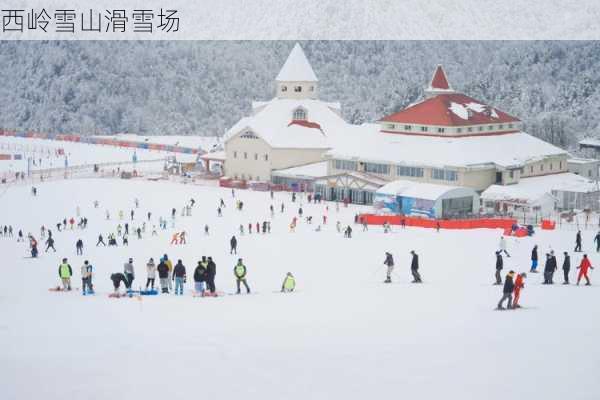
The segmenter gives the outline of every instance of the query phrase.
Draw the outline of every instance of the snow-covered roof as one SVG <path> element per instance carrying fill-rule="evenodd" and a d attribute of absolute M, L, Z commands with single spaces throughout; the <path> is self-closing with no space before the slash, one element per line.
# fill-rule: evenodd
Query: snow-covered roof
<path fill-rule="evenodd" d="M 212 152 L 203 154 L 200 158 L 200 159 L 207 160 L 214 160 L 225 161 L 226 159 L 226 155 L 225 151 L 215 151 L 217 152 Z"/>
<path fill-rule="evenodd" d="M 473 189 L 455 186 L 417 182 L 404 180 L 398 180 L 389 183 L 378 189 L 376 193 L 390 195 L 395 195 L 405 197 L 432 200 L 436 200 L 442 196 L 452 191 L 461 192 L 461 197 L 466 195 L 468 193 L 474 196 L 478 195 Z"/>
<path fill-rule="evenodd" d="M 311 179 L 326 176 L 327 174 L 327 161 L 320 161 L 322 162 L 317 162 L 289 168 L 277 170 L 272 171 L 272 175 L 283 177 L 298 178 L 304 178 Z"/>
<path fill-rule="evenodd" d="M 329 103 L 311 99 L 283 99 L 275 98 L 268 102 L 261 103 L 261 108 L 255 111 L 254 115 L 243 118 L 227 131 L 224 137 L 225 142 L 234 136 L 248 130 L 268 143 L 272 148 L 307 148 L 328 149 L 338 142 L 345 132 L 349 125 L 341 118 L 334 107 L 338 103 Z M 306 112 L 306 121 L 293 121 L 294 110 L 301 108 Z"/>
<path fill-rule="evenodd" d="M 296 81 L 317 82 L 318 80 L 300 45 L 296 43 L 290 54 L 276 78 L 276 81 L 280 82 L 287 81 Z"/>
<path fill-rule="evenodd" d="M 393 134 L 381 132 L 379 124 L 363 124 L 345 130 L 344 140 L 337 142 L 335 147 L 326 154 L 330 157 L 374 162 L 391 163 L 410 166 L 437 167 L 519 167 L 526 163 L 542 159 L 547 156 L 568 154 L 566 151 L 523 132 L 519 132 L 500 135 L 456 138 L 448 137 L 432 137 L 413 135 Z"/>
<path fill-rule="evenodd" d="M 550 195 L 554 191 L 560 191 L 584 193 L 594 192 L 598 191 L 597 185 L 592 181 L 584 177 L 571 173 L 562 173 L 537 177 L 523 178 L 517 184 L 507 185 L 492 185 L 481 194 L 482 199 L 526 202 L 528 204 L 533 204 Z"/>
<path fill-rule="evenodd" d="M 600 160 L 585 158 L 571 158 L 567 160 L 567 162 L 573 164 L 587 164 L 596 163 L 600 162 Z"/>
<path fill-rule="evenodd" d="M 438 126 L 470 126 L 475 125 L 520 122 L 519 119 L 461 93 L 441 93 L 412 105 L 396 113 L 387 116 L 381 119 L 382 122 L 392 122 L 406 124 L 431 125 Z"/>
<path fill-rule="evenodd" d="M 600 141 L 599 139 L 591 138 L 587 138 L 580 141 L 579 142 L 580 145 L 596 147 L 600 147 Z"/>

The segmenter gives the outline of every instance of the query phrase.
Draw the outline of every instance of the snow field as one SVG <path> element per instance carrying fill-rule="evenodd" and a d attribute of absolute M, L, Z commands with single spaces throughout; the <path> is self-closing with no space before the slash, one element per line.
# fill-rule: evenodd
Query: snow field
<path fill-rule="evenodd" d="M 181 399 L 190 397 L 319 399 L 388 397 L 393 394 L 422 398 L 503 399 L 509 398 L 596 399 L 600 393 L 600 383 L 593 377 L 600 369 L 600 348 L 596 343 L 599 287 L 543 286 L 541 274 L 529 274 L 522 296 L 523 311 L 493 312 L 502 288 L 492 285 L 500 230 L 444 231 L 393 227 L 392 234 L 384 234 L 381 227 L 370 227 L 368 233 L 353 223 L 353 239 L 346 239 L 334 229 L 337 220 L 350 225 L 359 206 L 340 207 L 339 215 L 329 203 L 328 221 L 322 232 L 314 232 L 325 211 L 325 205 L 303 204 L 304 216 L 313 215 L 312 226 L 301 220 L 294 234 L 289 232 L 289 224 L 299 205 L 291 203 L 289 193 L 275 193 L 272 234 L 239 236 L 239 225 L 270 220 L 268 193 L 237 190 L 235 195 L 245 203 L 243 212 L 236 211 L 230 189 L 181 185 L 173 183 L 90 179 L 39 184 L 37 197 L 31 197 L 29 187 L 11 188 L 0 197 L 0 225 L 9 224 L 38 236 L 42 223 L 53 230 L 58 253 L 46 253 L 40 242 L 41 259 L 25 259 L 29 246 L 4 238 L 0 239 L 4 276 L 0 281 L 0 382 L 5 399 L 47 398 L 158 398 Z M 172 260 L 182 259 L 189 275 L 184 296 L 165 295 L 128 299 L 109 299 L 111 273 L 121 271 L 128 257 L 133 257 L 136 275 L 134 289 L 146 281 L 145 264 L 150 256 L 157 260 L 166 252 Z M 236 289 L 232 270 L 238 256 L 229 254 L 229 239 L 234 233 L 238 239 L 238 251 L 248 268 L 248 284 L 257 295 L 191 298 L 193 268 L 202 255 L 213 256 L 217 265 L 216 288 L 229 293 Z M 548 248 L 554 248 L 561 266 L 563 250 L 574 247 L 574 232 L 539 231 L 534 238 L 507 239 L 511 258 L 505 258 L 505 270 L 529 271 L 531 247 L 538 243 L 541 261 Z M 133 224 L 141 223 L 149 210 L 156 225 L 160 215 L 169 219 L 169 229 L 152 238 L 149 223 L 142 241 L 129 234 L 130 247 L 95 248 L 98 233 L 116 232 L 118 210 L 128 218 L 136 197 L 141 201 Z M 86 258 L 94 265 L 96 296 L 82 297 L 79 292 L 53 293 L 46 289 L 58 285 L 57 268 L 62 257 L 67 257 L 74 271 L 73 286 L 81 288 L 80 266 Z M 88 229 L 58 233 L 54 224 L 75 215 L 77 205 L 89 220 Z M 171 247 L 170 208 L 177 207 L 176 229 L 188 232 L 188 245 Z M 410 253 L 413 248 L 420 256 L 423 285 L 410 284 Z M 392 284 L 384 285 L 384 251 L 392 251 L 396 265 Z M 295 273 L 297 293 L 277 294 L 286 271 Z M 584 232 L 584 250 L 588 250 L 594 267 L 600 257 L 591 251 L 593 232 Z M 191 217 L 180 217 L 181 208 L 193 197 L 196 201 Z M 84 256 L 75 256 L 75 242 L 80 236 L 84 242 Z M 227 202 L 220 219 L 216 211 L 220 197 Z M 579 264 L 580 256 L 572 252 L 572 264 Z M 210 236 L 203 235 L 204 224 L 210 225 Z M 562 282 L 562 271 L 557 271 L 555 282 Z M 111 221 L 105 221 L 105 210 L 110 209 Z M 93 200 L 100 201 L 99 209 L 93 209 Z M 280 214 L 282 200 L 287 210 Z"/>

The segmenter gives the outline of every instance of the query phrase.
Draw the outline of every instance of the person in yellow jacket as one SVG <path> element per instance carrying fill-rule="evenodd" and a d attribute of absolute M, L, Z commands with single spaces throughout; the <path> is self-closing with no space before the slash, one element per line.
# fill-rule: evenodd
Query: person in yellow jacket
<path fill-rule="evenodd" d="M 171 260 L 169 259 L 168 258 L 167 254 L 164 254 L 163 259 L 164 263 L 167 265 L 168 269 L 168 288 L 170 292 L 172 290 L 172 286 L 173 276 L 172 278 L 173 270 L 173 265 Z"/>
<path fill-rule="evenodd" d="M 294 277 L 291 272 L 287 272 L 287 273 L 282 284 L 281 292 L 290 292 L 294 291 L 296 282 Z"/>
<path fill-rule="evenodd" d="M 233 271 L 236 278 L 237 292 L 235 293 L 240 294 L 240 283 L 243 283 L 247 291 L 247 293 L 250 293 L 250 289 L 247 283 L 246 278 L 247 271 L 246 267 L 243 263 L 241 258 L 240 258 L 235 266 Z"/>
<path fill-rule="evenodd" d="M 67 263 L 67 258 L 63 258 L 62 262 L 59 266 L 58 271 L 59 276 L 62 282 L 63 288 L 63 290 L 71 291 L 71 282 L 72 270 L 71 266 Z"/>

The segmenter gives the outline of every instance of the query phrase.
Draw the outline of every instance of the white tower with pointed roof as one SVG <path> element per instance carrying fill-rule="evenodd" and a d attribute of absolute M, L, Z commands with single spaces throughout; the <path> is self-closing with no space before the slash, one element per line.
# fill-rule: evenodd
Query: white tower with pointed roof
<path fill-rule="evenodd" d="M 296 43 L 290 54 L 276 78 L 276 97 L 283 99 L 317 99 L 318 80 L 300 45 Z"/>

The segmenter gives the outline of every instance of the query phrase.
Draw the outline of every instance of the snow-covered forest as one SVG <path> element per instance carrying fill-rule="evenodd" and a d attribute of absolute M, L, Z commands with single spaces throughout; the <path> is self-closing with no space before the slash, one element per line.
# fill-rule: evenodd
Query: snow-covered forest
<path fill-rule="evenodd" d="M 77 42 L 0 42 L 0 95 L 4 100 L 0 106 L 0 126 L 13 129 L 89 134 L 114 133 L 219 135 L 249 111 L 251 100 L 267 100 L 274 95 L 274 79 L 294 44 L 288 41 L 226 42 L 216 41 L 190 42 L 127 42 L 123 41 Z M 301 43 L 320 81 L 320 97 L 325 100 L 341 102 L 345 118 L 354 123 L 374 121 L 419 99 L 437 63 L 443 64 L 453 87 L 515 115 L 523 120 L 528 132 L 559 145 L 572 148 L 578 138 L 597 135 L 600 116 L 600 42 L 495 42 L 483 41 L 463 42 L 314 41 Z"/>

